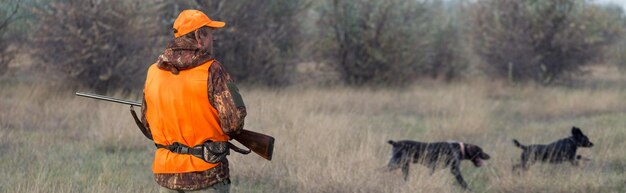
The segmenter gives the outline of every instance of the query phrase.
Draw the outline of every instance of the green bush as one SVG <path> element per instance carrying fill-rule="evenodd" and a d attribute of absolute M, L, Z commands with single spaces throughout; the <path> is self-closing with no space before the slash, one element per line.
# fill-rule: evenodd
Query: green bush
<path fill-rule="evenodd" d="M 297 57 L 299 45 L 303 41 L 302 32 L 302 18 L 310 4 L 310 0 L 271 0 L 259 1 L 237 0 L 207 0 L 205 1 L 196 1 L 198 8 L 208 14 L 212 19 L 224 21 L 228 24 L 224 29 L 216 30 L 216 40 L 215 47 L 216 57 L 237 81 L 255 84 L 277 86 L 289 84 L 288 79 L 290 73 L 292 73 L 293 67 L 298 61 Z"/>
<path fill-rule="evenodd" d="M 15 49 L 11 49 L 10 47 L 14 40 L 19 39 L 20 34 L 15 32 L 11 30 L 10 25 L 15 21 L 17 16 L 20 9 L 20 1 L 12 0 L 0 0 L 0 4 L 7 5 L 0 7 L 0 75 L 3 75 L 8 69 L 8 65 L 15 57 Z"/>
<path fill-rule="evenodd" d="M 435 10 L 431 29 L 433 30 L 432 41 L 431 45 L 432 49 L 431 59 L 424 69 L 424 73 L 434 79 L 441 78 L 448 81 L 465 76 L 464 74 L 467 73 L 470 65 L 469 58 L 469 53 L 467 51 L 467 28 L 464 17 L 465 13 L 462 2 L 446 2 L 438 1 L 430 6 Z"/>
<path fill-rule="evenodd" d="M 430 61 L 428 54 L 430 50 L 430 40 L 433 30 L 430 29 L 432 19 L 425 3 L 417 1 L 391 0 L 356 0 L 352 1 L 326 0 L 321 6 L 320 28 L 325 46 L 321 50 L 336 66 L 344 81 L 348 84 L 402 84 L 411 82 L 416 79 Z"/>
<path fill-rule="evenodd" d="M 473 34 L 476 52 L 488 63 L 487 68 L 492 75 L 508 78 L 513 81 L 534 81 L 544 84 L 548 84 L 574 76 L 581 72 L 582 67 L 595 61 L 604 55 L 603 51 L 606 47 L 622 37 L 623 31 L 623 22 L 621 18 L 621 14 L 596 4 L 592 4 L 584 0 L 552 0 L 548 1 L 528 0 L 479 0 L 473 8 Z"/>
<path fill-rule="evenodd" d="M 32 10 L 39 23 L 33 38 L 33 56 L 41 60 L 40 66 L 44 69 L 60 73 L 82 86 L 101 92 L 120 89 L 127 90 L 140 88 L 144 81 L 145 71 L 149 65 L 155 61 L 158 51 L 163 49 L 156 46 L 162 44 L 157 33 L 160 28 L 155 9 L 159 8 L 158 4 L 135 0 L 131 1 L 123 0 L 57 0 L 46 4 L 42 4 Z"/>

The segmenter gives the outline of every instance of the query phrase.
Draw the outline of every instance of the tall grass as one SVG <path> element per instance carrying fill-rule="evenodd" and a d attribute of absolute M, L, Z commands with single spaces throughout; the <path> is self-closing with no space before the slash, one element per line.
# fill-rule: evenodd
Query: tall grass
<path fill-rule="evenodd" d="M 612 83 L 592 86 L 562 87 L 513 86 L 496 82 L 476 81 L 448 84 L 430 83 L 399 89 L 374 88 L 362 89 L 337 87 L 327 88 L 289 88 L 283 89 L 241 88 L 248 110 L 246 128 L 272 135 L 276 138 L 274 157 L 270 163 L 255 155 L 230 155 L 233 192 L 460 192 L 460 188 L 448 170 L 439 170 L 431 176 L 428 169 L 419 165 L 412 165 L 408 182 L 402 181 L 401 171 L 383 172 L 391 150 L 386 140 L 410 139 L 429 142 L 455 140 L 479 145 L 493 157 L 485 167 L 476 168 L 470 163 L 463 163 L 460 170 L 474 192 L 626 192 L 626 118 L 625 92 L 621 85 L 624 79 L 615 79 Z M 158 186 L 152 181 L 151 164 L 154 148 L 153 144 L 143 137 L 128 114 L 127 106 L 75 97 L 72 90 L 40 84 L 10 83 L 0 82 L 0 192 L 156 192 Z M 512 165 L 518 162 L 521 150 L 512 145 L 511 139 L 515 138 L 524 143 L 548 143 L 570 135 L 570 128 L 574 125 L 581 127 L 595 145 L 592 149 L 579 149 L 578 154 L 593 159 L 576 167 L 566 163 L 558 165 L 536 164 L 529 171 L 518 174 L 511 172 Z M 136 96 L 117 96 L 137 100 Z"/>

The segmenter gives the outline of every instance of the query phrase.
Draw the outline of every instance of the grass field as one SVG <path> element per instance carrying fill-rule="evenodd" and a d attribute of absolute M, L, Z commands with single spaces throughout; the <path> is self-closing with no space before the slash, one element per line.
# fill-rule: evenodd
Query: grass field
<path fill-rule="evenodd" d="M 626 78 L 610 69 L 601 69 L 573 86 L 542 87 L 531 85 L 511 85 L 490 81 L 475 80 L 449 84 L 426 82 L 402 89 L 364 89 L 337 87 L 268 89 L 246 87 L 240 88 L 248 108 L 246 128 L 272 135 L 276 138 L 274 158 L 270 163 L 255 155 L 231 155 L 232 192 L 458 192 L 462 191 L 448 170 L 440 170 L 431 176 L 428 169 L 419 165 L 412 165 L 408 182 L 401 181 L 401 171 L 381 172 L 389 157 L 391 147 L 386 140 L 410 139 L 429 142 L 455 140 L 479 145 L 493 157 L 484 168 L 476 168 L 469 162 L 463 162 L 461 171 L 474 192 L 626 192 Z M 126 106 L 75 97 L 72 90 L 35 81 L 20 81 L 4 78 L 0 83 L 0 192 L 157 192 L 157 186 L 150 171 L 154 145 L 143 137 L 134 124 Z M 512 144 L 513 137 L 524 143 L 547 143 L 569 136 L 572 125 L 579 126 L 595 145 L 592 149 L 579 149 L 578 154 L 593 159 L 577 167 L 567 164 L 556 165 L 536 164 L 530 170 L 519 175 L 511 172 L 512 165 L 518 162 L 521 151 Z M 118 96 L 137 100 L 137 96 Z"/>

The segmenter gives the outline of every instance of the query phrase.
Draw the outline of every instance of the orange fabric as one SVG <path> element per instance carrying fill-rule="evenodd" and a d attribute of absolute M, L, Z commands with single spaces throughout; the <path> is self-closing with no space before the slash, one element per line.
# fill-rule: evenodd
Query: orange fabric
<path fill-rule="evenodd" d="M 210 18 L 200 11 L 196 10 L 183 10 L 179 15 L 173 24 L 173 28 L 176 29 L 175 37 L 179 37 L 184 35 L 190 32 L 192 32 L 204 26 L 215 28 L 220 28 L 225 26 L 225 23 L 220 21 L 214 21 L 210 19 Z"/>
<path fill-rule="evenodd" d="M 159 69 L 155 63 L 148 70 L 144 91 L 147 108 L 146 116 L 155 144 L 170 145 L 176 142 L 192 147 L 201 144 L 207 140 L 218 141 L 226 141 L 230 138 L 220 129 L 218 112 L 210 103 L 207 88 L 209 74 L 208 70 L 214 60 L 191 69 L 183 70 L 177 75 L 165 70 Z M 153 173 L 180 173 L 207 170 L 218 165 L 211 164 L 191 155 L 173 153 L 166 149 L 160 148 L 156 150 L 153 166 Z"/>

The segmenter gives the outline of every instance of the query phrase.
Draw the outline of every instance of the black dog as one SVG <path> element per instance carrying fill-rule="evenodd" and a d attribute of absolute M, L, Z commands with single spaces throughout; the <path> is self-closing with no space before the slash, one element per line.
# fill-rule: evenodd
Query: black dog
<path fill-rule="evenodd" d="M 572 132 L 572 136 L 557 141 L 547 145 L 523 145 L 514 138 L 513 141 L 515 145 L 523 150 L 521 157 L 521 163 L 513 166 L 513 171 L 521 167 L 527 171 L 528 166 L 538 161 L 553 163 L 560 163 L 566 161 L 568 161 L 574 165 L 578 165 L 578 160 L 583 159 L 579 154 L 577 157 L 576 152 L 578 147 L 591 147 L 594 145 L 589 140 L 587 136 L 585 136 L 579 128 L 573 127 L 571 131 Z"/>
<path fill-rule="evenodd" d="M 462 160 L 471 160 L 477 168 L 484 164 L 483 160 L 487 160 L 491 158 L 478 146 L 459 142 L 444 142 L 426 143 L 408 140 L 395 142 L 390 140 L 388 143 L 392 144 L 392 155 L 387 166 L 389 171 L 397 169 L 401 167 L 404 176 L 404 180 L 408 180 L 409 164 L 412 163 L 419 163 L 432 169 L 431 176 L 437 168 L 445 168 L 450 166 L 452 174 L 456 177 L 456 179 L 464 189 L 468 188 L 466 183 L 461 175 L 460 168 L 460 164 Z"/>

